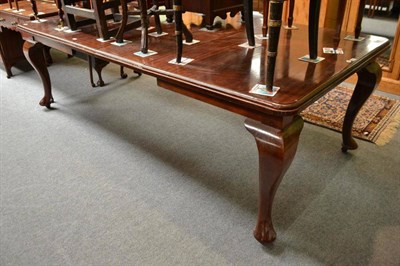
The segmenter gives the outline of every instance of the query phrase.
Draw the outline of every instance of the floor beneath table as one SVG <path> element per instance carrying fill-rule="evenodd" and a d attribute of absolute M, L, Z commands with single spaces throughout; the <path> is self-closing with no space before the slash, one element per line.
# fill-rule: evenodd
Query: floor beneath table
<path fill-rule="evenodd" d="M 49 69 L 52 80 L 56 110 L 49 111 L 37 104 L 42 94 L 42 85 L 34 71 L 24 73 L 14 70 L 16 76 L 6 80 L 4 70 L 0 68 L 1 108 L 1 152 L 0 265 L 296 265 L 400 265 L 400 255 L 399 166 L 400 135 L 399 131 L 391 143 L 383 147 L 360 141 L 360 149 L 345 155 L 340 150 L 341 134 L 306 124 L 302 134 L 297 155 L 277 192 L 273 214 L 279 238 L 272 246 L 263 247 L 251 236 L 257 213 L 258 163 L 255 140 L 243 127 L 243 117 L 157 87 L 154 79 L 146 76 L 137 79 L 131 71 L 127 80 L 119 80 L 119 68 L 113 64 L 104 69 L 104 78 L 108 85 L 102 88 L 92 88 L 89 83 L 87 63 L 75 58 L 67 59 L 65 55 L 53 52 L 55 62 Z"/>

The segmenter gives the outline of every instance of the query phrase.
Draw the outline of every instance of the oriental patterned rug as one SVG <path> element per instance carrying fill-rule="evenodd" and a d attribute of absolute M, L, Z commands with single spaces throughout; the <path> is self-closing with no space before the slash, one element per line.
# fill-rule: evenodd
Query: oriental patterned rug
<path fill-rule="evenodd" d="M 357 138 L 369 141 L 379 145 L 384 145 L 388 143 L 395 133 L 400 124 L 400 101 L 373 94 L 367 101 L 359 113 L 353 125 L 353 136 Z M 353 90 L 349 88 L 338 86 L 305 110 L 301 114 L 305 121 L 337 131 L 341 132 L 343 122 L 347 106 L 351 97 Z"/>

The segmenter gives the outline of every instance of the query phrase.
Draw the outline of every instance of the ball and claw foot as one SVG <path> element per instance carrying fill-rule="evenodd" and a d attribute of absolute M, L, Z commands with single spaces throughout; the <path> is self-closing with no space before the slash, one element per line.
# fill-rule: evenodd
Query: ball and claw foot
<path fill-rule="evenodd" d="M 346 153 L 349 150 L 354 150 L 358 148 L 358 145 L 354 139 L 352 138 L 350 141 L 349 145 L 348 143 L 347 145 L 342 143 L 342 149 L 341 147 L 342 152 Z"/>
<path fill-rule="evenodd" d="M 272 242 L 276 239 L 276 233 L 272 225 L 269 224 L 265 222 L 265 223 L 258 224 L 253 233 L 254 237 L 262 244 L 264 245 L 268 244 Z"/>
<path fill-rule="evenodd" d="M 105 85 L 104 81 L 100 79 L 100 80 L 97 81 L 97 86 L 102 87 Z"/>
<path fill-rule="evenodd" d="M 48 97 L 44 97 L 40 100 L 39 104 L 40 106 L 44 106 L 49 109 L 51 109 L 51 103 L 54 103 L 54 99 L 53 97 L 47 98 Z"/>
<path fill-rule="evenodd" d="M 125 79 L 129 76 L 124 72 L 124 69 L 121 65 L 120 70 L 120 75 L 121 79 Z"/>
<path fill-rule="evenodd" d="M 9 79 L 13 76 L 13 72 L 12 74 L 11 69 L 7 68 L 6 69 L 7 79 Z"/>
<path fill-rule="evenodd" d="M 138 75 L 138 77 L 142 76 L 142 73 L 137 71 L 134 71 L 134 73 Z"/>
<path fill-rule="evenodd" d="M 103 87 L 105 85 L 104 81 L 100 79 L 101 80 L 99 80 L 95 83 L 91 82 L 91 85 L 93 88 L 98 87 Z"/>

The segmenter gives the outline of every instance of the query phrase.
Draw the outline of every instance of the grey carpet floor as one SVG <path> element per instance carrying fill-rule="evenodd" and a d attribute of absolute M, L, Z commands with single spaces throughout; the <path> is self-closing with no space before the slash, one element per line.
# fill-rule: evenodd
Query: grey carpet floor
<path fill-rule="evenodd" d="M 146 76 L 137 79 L 130 71 L 128 79 L 120 80 L 117 66 L 108 66 L 104 71 L 104 78 L 109 84 L 102 88 L 90 88 L 86 63 L 78 59 L 66 59 L 65 55 L 53 53 L 55 62 L 49 69 L 55 97 L 54 110 L 50 111 L 38 105 L 42 92 L 42 86 L 34 71 L 23 72 L 14 69 L 16 76 L 6 80 L 4 69 L 0 69 L 1 131 L 0 265 L 399 265 L 400 244 L 400 133 L 387 145 L 382 147 L 358 140 L 360 148 L 345 155 L 340 151 L 341 135 L 336 132 L 306 124 L 301 136 L 298 152 L 277 193 L 273 213 L 278 240 L 265 248 L 251 236 L 257 215 L 258 163 L 255 141 L 243 126 L 243 117 L 157 87 L 154 78 Z"/>

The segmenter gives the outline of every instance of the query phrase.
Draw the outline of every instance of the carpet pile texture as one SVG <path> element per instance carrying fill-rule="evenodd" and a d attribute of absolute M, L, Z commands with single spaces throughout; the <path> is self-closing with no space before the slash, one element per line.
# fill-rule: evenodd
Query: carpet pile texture
<path fill-rule="evenodd" d="M 278 237 L 275 243 L 264 247 L 255 240 L 252 233 L 256 221 L 258 201 L 258 152 L 254 138 L 243 126 L 244 117 L 158 87 L 155 79 L 145 75 L 139 78 L 129 70 L 127 79 L 119 79 L 119 66 L 109 65 L 103 71 L 103 77 L 108 86 L 91 88 L 86 62 L 52 50 L 54 63 L 49 68 L 55 102 L 53 111 L 37 105 L 43 94 L 43 86 L 35 71 L 20 71 L 13 69 L 15 76 L 7 80 L 4 69 L 0 67 L 0 265 L 102 266 L 151 265 L 279 265 L 400 265 L 400 181 L 400 131 L 396 132 L 389 145 L 379 146 L 367 141 L 358 141 L 359 149 L 341 153 L 341 134 L 306 122 L 300 137 L 298 150 L 276 193 L 272 214 Z"/>

